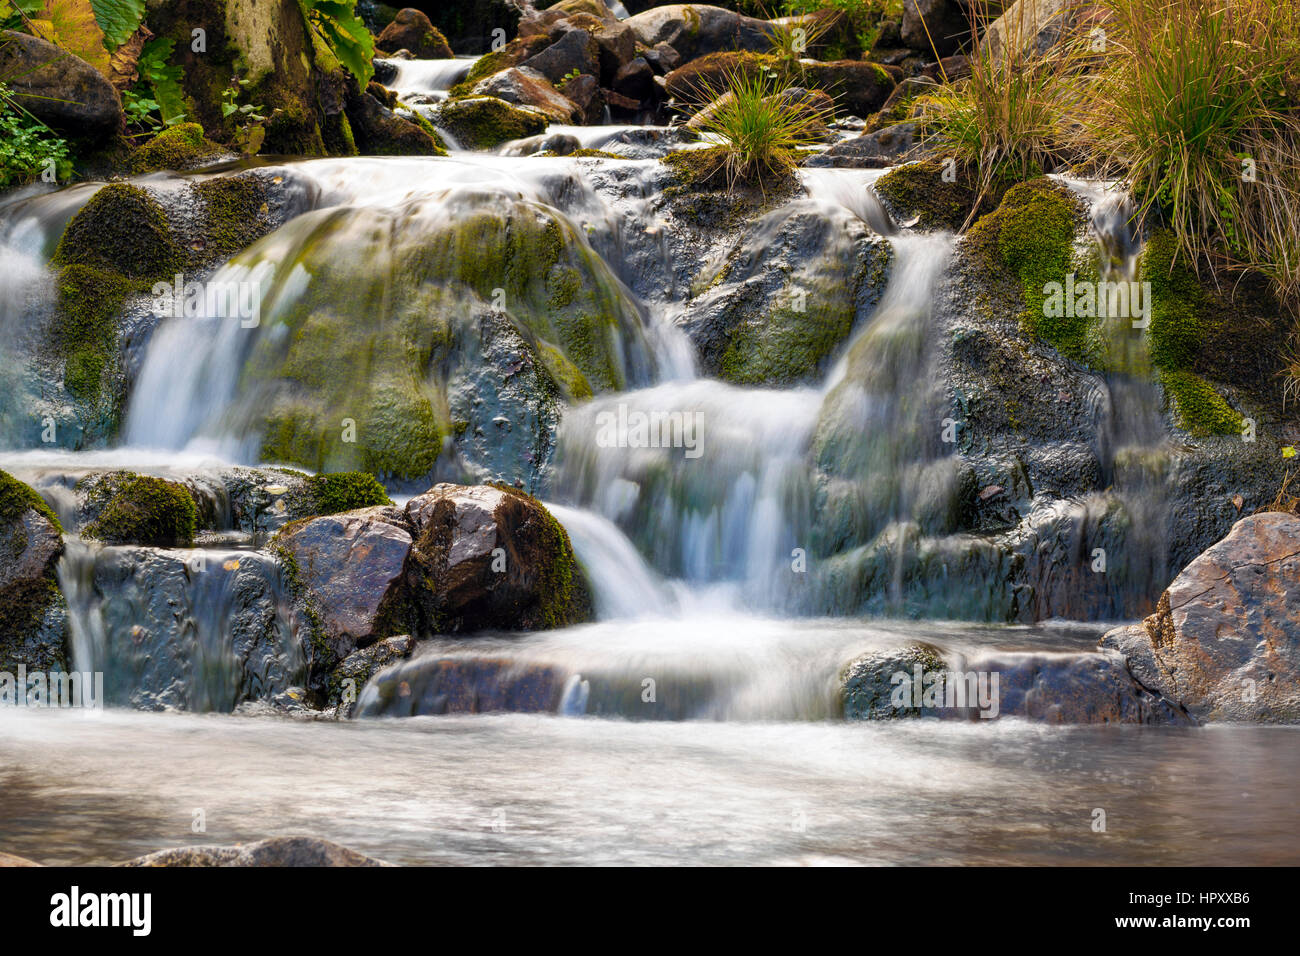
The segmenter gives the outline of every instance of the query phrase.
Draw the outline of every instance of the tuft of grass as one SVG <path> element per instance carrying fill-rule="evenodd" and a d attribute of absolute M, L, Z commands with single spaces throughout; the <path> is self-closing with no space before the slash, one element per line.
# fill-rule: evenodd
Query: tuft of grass
<path fill-rule="evenodd" d="M 758 187 L 765 192 L 770 184 L 790 179 L 799 153 L 819 141 L 831 116 L 825 111 L 806 102 L 795 104 L 783 102 L 779 95 L 783 87 L 779 77 L 769 72 L 752 73 L 741 69 L 728 69 L 720 85 L 705 84 L 711 105 L 698 116 L 702 130 L 720 140 L 722 148 L 714 154 L 730 187 L 745 184 Z"/>

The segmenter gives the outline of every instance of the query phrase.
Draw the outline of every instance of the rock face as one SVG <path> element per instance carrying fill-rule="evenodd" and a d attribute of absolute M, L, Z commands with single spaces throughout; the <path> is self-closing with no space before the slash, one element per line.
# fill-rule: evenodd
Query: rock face
<path fill-rule="evenodd" d="M 1122 651 L 1134 673 L 1147 685 L 1182 703 L 1200 721 L 1300 722 L 1300 517 L 1281 513 L 1263 513 L 1240 520 L 1226 537 L 1193 560 L 1161 596 L 1156 613 L 1139 625 L 1116 629 L 1103 637 L 1102 646 Z"/>
<path fill-rule="evenodd" d="M 302 521 L 285 527 L 276 539 L 276 547 L 294 569 L 299 583 L 310 595 L 331 651 L 340 659 L 381 635 L 380 630 L 388 621 L 406 622 L 406 597 L 402 589 L 414 540 L 402 512 L 390 507 L 380 506 Z"/>
<path fill-rule="evenodd" d="M 13 673 L 21 663 L 31 671 L 50 671 L 64 668 L 67 662 L 64 641 L 66 605 L 55 580 L 55 567 L 65 548 L 57 520 L 34 491 L 4 472 L 0 472 L 0 671 Z"/>
<path fill-rule="evenodd" d="M 88 63 L 37 37 L 6 30 L 0 40 L 0 74 L 13 91 L 16 104 L 56 129 L 78 136 L 103 137 L 116 131 L 123 122 L 121 104 L 117 93 L 110 82 Z"/>
<path fill-rule="evenodd" d="M 590 598 L 564 529 L 534 498 L 503 487 L 440 485 L 408 502 L 407 514 L 418 538 L 415 566 L 419 584 L 412 590 L 433 630 L 531 629 L 561 626 L 590 619 Z"/>
<path fill-rule="evenodd" d="M 326 840 L 308 837 L 277 837 L 253 843 L 230 846 L 193 846 L 162 850 L 121 864 L 128 867 L 375 867 L 391 865 Z"/>
<path fill-rule="evenodd" d="M 393 21 L 388 24 L 376 39 L 377 48 L 384 51 L 393 52 L 404 49 L 421 59 L 441 59 L 450 58 L 454 55 L 444 36 L 435 28 L 427 15 L 418 9 L 404 8 L 398 12 Z"/>

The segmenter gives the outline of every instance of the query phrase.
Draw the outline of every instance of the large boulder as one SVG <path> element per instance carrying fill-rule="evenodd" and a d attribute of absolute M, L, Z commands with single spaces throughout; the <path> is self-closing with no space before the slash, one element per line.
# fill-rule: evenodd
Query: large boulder
<path fill-rule="evenodd" d="M 547 115 L 537 111 L 519 108 L 495 96 L 476 95 L 466 98 L 449 99 L 440 106 L 434 121 L 451 136 L 461 148 L 489 150 L 509 141 L 541 133 L 549 123 Z"/>
<path fill-rule="evenodd" d="M 116 132 L 124 121 L 119 97 L 111 82 L 89 64 L 47 41 L 8 29 L 0 40 L 0 75 L 12 91 L 15 104 L 56 129 L 75 136 L 103 137 Z"/>
<path fill-rule="evenodd" d="M 55 579 L 55 568 L 64 548 L 59 521 L 36 492 L 7 473 L 0 471 L 0 671 L 15 673 L 20 663 L 32 671 L 48 671 L 64 669 L 67 663 L 64 641 L 66 606 Z"/>
<path fill-rule="evenodd" d="M 1080 7 L 1090 5 L 1077 0 L 1016 0 L 986 29 L 983 42 L 994 56 L 1001 56 L 1006 50 L 1014 55 L 1024 52 L 1041 54 L 1062 39 Z"/>
<path fill-rule="evenodd" d="M 538 500 L 506 486 L 464 486 L 441 484 L 408 502 L 406 511 L 417 538 L 417 553 L 413 568 L 416 585 L 413 590 L 433 631 L 467 631 L 493 628 L 514 630 L 556 627 L 591 619 L 590 595 L 565 530 Z"/>
<path fill-rule="evenodd" d="M 716 6 L 689 4 L 673 4 L 648 10 L 624 21 L 635 33 L 639 42 L 646 47 L 652 48 L 661 43 L 667 43 L 685 60 L 724 50 L 767 51 L 771 46 L 772 28 L 767 21 L 745 16 Z"/>
<path fill-rule="evenodd" d="M 594 37 L 585 30 L 575 29 L 567 32 L 553 43 L 523 62 L 523 66 L 540 74 L 552 83 L 558 84 L 567 76 L 574 74 L 599 74 L 599 60 L 600 48 Z"/>
<path fill-rule="evenodd" d="M 1160 597 L 1156 612 L 1141 624 L 1112 630 L 1102 639 L 1103 646 L 1121 651 L 1140 680 L 1179 702 L 1201 721 L 1300 722 L 1300 516 L 1270 511 L 1239 520 L 1228 535 L 1192 561 Z"/>
<path fill-rule="evenodd" d="M 331 652 L 339 659 L 379 638 L 409 630 L 409 604 L 403 589 L 414 540 L 403 512 L 389 506 L 378 506 L 290 523 L 275 538 L 274 549 L 290 569 L 295 585 L 318 617 L 322 637 Z"/>
<path fill-rule="evenodd" d="M 444 59 L 453 57 L 453 52 L 442 33 L 435 28 L 427 15 L 422 11 L 412 8 L 404 8 L 398 12 L 394 20 L 387 25 L 376 39 L 376 48 L 390 53 L 405 49 L 420 59 Z"/>
<path fill-rule="evenodd" d="M 391 865 L 326 840 L 309 837 L 276 837 L 256 842 L 231 846 L 200 845 L 161 850 L 120 864 L 129 867 L 374 867 Z"/>
<path fill-rule="evenodd" d="M 445 155 L 446 151 L 442 143 L 427 131 L 409 120 L 397 115 L 369 92 L 349 89 L 346 99 L 346 112 L 358 148 L 367 155 Z"/>

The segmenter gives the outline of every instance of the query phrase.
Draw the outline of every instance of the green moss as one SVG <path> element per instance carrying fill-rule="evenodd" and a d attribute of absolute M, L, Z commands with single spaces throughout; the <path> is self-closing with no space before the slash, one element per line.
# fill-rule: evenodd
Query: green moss
<path fill-rule="evenodd" d="M 98 514 L 82 531 L 83 536 L 102 540 L 111 544 L 131 543 L 167 547 L 189 547 L 197 527 L 197 508 L 189 491 L 184 485 L 154 477 L 122 472 L 100 478 L 92 493 L 97 503 L 103 501 Z"/>
<path fill-rule="evenodd" d="M 1190 371 L 1166 371 L 1160 372 L 1160 380 L 1167 394 L 1172 400 L 1180 427 L 1198 437 L 1213 435 L 1240 435 L 1243 425 L 1243 417 L 1230 407 L 1210 384 Z"/>
<path fill-rule="evenodd" d="M 171 280 L 186 259 L 171 233 L 162 207 L 142 188 L 123 183 L 113 183 L 101 188 L 70 221 L 52 258 L 55 265 L 84 265 L 135 280 L 142 289 L 157 280 Z"/>
<path fill-rule="evenodd" d="M 464 99 L 448 99 L 439 109 L 439 123 L 463 147 L 479 150 L 488 150 L 509 141 L 543 133 L 548 123 L 547 118 L 540 113 L 521 109 L 495 97 L 487 96 L 476 96 Z"/>
<path fill-rule="evenodd" d="M 126 297 L 132 289 L 132 284 L 121 276 L 85 265 L 68 265 L 61 270 L 56 283 L 58 306 L 51 330 L 51 341 L 55 354 L 63 360 L 65 384 L 70 394 L 80 401 L 94 404 L 101 398 L 105 384 L 105 373 L 111 370 L 117 360 L 117 319 Z"/>
<path fill-rule="evenodd" d="M 57 516 L 35 490 L 6 472 L 0 470 L 0 524 L 7 524 L 14 521 L 29 509 L 33 509 L 52 524 L 59 533 L 63 534 L 64 530 Z"/>
<path fill-rule="evenodd" d="M 1084 211 L 1079 201 L 1063 186 L 1042 178 L 1017 185 L 1009 190 L 997 210 L 981 219 L 970 231 L 967 245 L 972 255 L 992 268 L 1005 267 L 1020 280 L 1026 307 L 1020 318 L 1023 329 L 1029 334 L 1053 346 L 1064 355 L 1083 361 L 1090 355 L 1090 331 L 1095 319 L 1087 316 L 1049 316 L 1044 314 L 1048 283 L 1065 283 L 1067 274 L 1074 272 L 1079 279 L 1091 278 L 1075 253 L 1074 238 L 1084 222 Z"/>
<path fill-rule="evenodd" d="M 1140 280 L 1150 283 L 1151 295 L 1150 307 L 1149 346 L 1151 361 L 1157 368 L 1175 370 L 1187 368 L 1194 362 L 1202 344 L 1202 317 L 1208 309 L 1208 298 L 1194 272 L 1185 264 L 1178 261 L 1177 238 L 1169 230 L 1158 230 L 1150 236 L 1143 251 Z"/>
<path fill-rule="evenodd" d="M 1011 182 L 999 182 L 975 204 L 979 193 L 974 171 L 963 164 L 952 168 L 952 182 L 945 181 L 945 165 L 938 161 L 924 161 L 895 167 L 880 177 L 874 184 L 875 191 L 896 208 L 915 217 L 921 229 L 957 231 L 962 228 L 974 208 L 976 217 L 995 211 Z"/>
<path fill-rule="evenodd" d="M 571 158 L 591 158 L 614 159 L 621 159 L 626 158 L 609 152 L 597 149 L 581 148 L 566 154 Z"/>
<path fill-rule="evenodd" d="M 542 628 L 557 628 L 582 621 L 590 617 L 590 597 L 566 530 L 538 499 L 521 490 L 502 483 L 490 483 L 492 487 L 531 504 L 541 516 L 543 521 L 537 554 L 527 559 L 530 566 L 539 569 L 538 593 L 539 597 L 538 617 Z"/>
<path fill-rule="evenodd" d="M 410 110 L 407 118 L 430 136 L 434 143 L 435 148 L 433 154 L 437 156 L 444 156 L 448 155 L 446 144 L 436 128 L 429 119 L 417 110 Z"/>
<path fill-rule="evenodd" d="M 181 123 L 164 130 L 153 137 L 132 157 L 132 171 L 137 174 L 159 170 L 185 170 L 194 168 L 223 153 L 223 149 L 204 135 L 203 127 L 197 123 Z"/>
<path fill-rule="evenodd" d="M 304 477 L 302 486 L 293 490 L 286 495 L 286 506 L 290 514 L 296 516 L 317 516 L 333 514 L 367 507 L 393 504 L 383 486 L 373 475 L 363 472 L 337 472 Z"/>
<path fill-rule="evenodd" d="M 214 258 L 226 259 L 251 244 L 267 232 L 269 228 L 267 188 L 261 180 L 250 177 L 224 177 L 206 180 L 194 186 L 204 203 L 206 215 L 204 233 L 206 241 L 205 255 Z"/>

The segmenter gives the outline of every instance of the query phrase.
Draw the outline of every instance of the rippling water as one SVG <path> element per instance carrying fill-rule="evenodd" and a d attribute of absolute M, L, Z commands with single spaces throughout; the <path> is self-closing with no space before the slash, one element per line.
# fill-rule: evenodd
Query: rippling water
<path fill-rule="evenodd" d="M 522 715 L 421 718 L 336 724 L 111 711 L 98 714 L 9 711 L 0 716 L 0 849 L 49 863 L 108 864 L 168 846 L 242 841 L 289 834 L 319 835 L 392 862 L 410 864 L 923 864 L 1072 863 L 1118 865 L 1296 864 L 1294 784 L 1300 779 L 1300 730 L 1226 726 L 1188 731 L 1134 727 L 1052 728 L 1015 721 L 972 725 L 917 721 L 882 725 L 834 723 L 648 723 Z M 1091 830 L 1094 808 L 1106 810 L 1107 833 Z M 196 809 L 205 812 L 207 833 L 190 832 Z"/>

